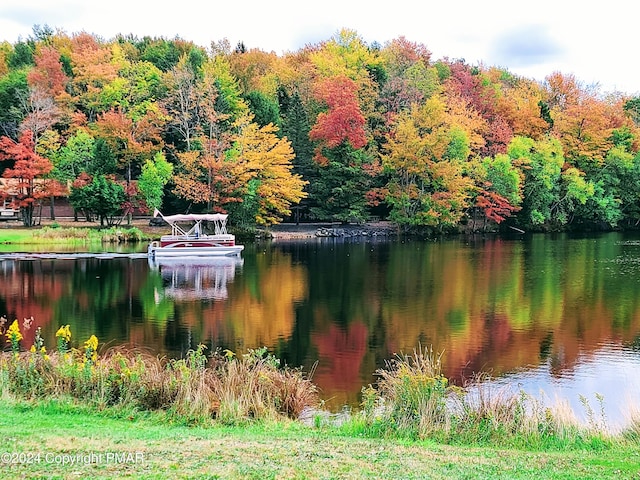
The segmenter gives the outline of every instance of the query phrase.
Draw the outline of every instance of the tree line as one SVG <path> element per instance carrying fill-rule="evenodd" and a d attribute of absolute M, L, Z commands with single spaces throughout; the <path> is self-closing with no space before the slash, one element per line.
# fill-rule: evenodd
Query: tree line
<path fill-rule="evenodd" d="M 640 98 L 620 92 L 601 92 L 597 85 L 585 85 L 573 76 L 553 71 L 541 82 L 515 75 L 503 68 L 470 65 L 461 59 L 434 59 L 426 46 L 401 37 L 383 44 L 368 44 L 353 30 L 343 29 L 327 40 L 281 55 L 220 40 L 205 48 L 186 40 L 119 35 L 107 41 L 85 32 L 69 34 L 37 25 L 29 38 L 0 44 L 0 168 L 6 180 L 0 193 L 20 208 L 25 225 L 33 225 L 35 206 L 65 196 L 78 213 L 111 225 L 138 211 L 199 212 L 227 211 L 240 226 L 272 225 L 285 219 L 352 222 L 380 218 L 389 219 L 405 229 L 440 232 L 495 229 L 501 224 L 529 230 L 557 230 L 571 228 L 631 228 L 640 224 L 640 159 L 638 149 Z"/>

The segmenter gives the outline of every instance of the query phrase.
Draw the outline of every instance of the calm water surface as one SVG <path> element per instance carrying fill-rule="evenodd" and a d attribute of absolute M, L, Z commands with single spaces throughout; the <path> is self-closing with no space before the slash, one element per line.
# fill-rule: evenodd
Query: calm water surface
<path fill-rule="evenodd" d="M 33 316 L 47 335 L 48 345 L 55 345 L 54 334 L 60 324 L 70 324 L 77 343 L 94 334 L 105 344 L 140 346 L 162 355 L 179 356 L 200 343 L 241 352 L 264 345 L 291 365 L 318 366 L 313 377 L 330 407 L 357 406 L 361 387 L 375 381 L 374 372 L 397 353 L 410 353 L 421 344 L 443 353 L 444 374 L 459 385 L 478 372 L 489 372 L 500 380 L 549 401 L 566 400 L 580 417 L 584 412 L 580 396 L 586 398 L 597 413 L 600 408 L 595 394 L 602 394 L 609 422 L 624 423 L 631 403 L 640 404 L 640 237 L 611 233 L 592 237 L 536 235 L 511 239 L 474 239 L 427 242 L 350 241 L 331 239 L 312 239 L 247 246 L 241 259 L 150 264 L 146 258 L 15 259 L 10 256 L 0 257 L 0 314 L 12 319 Z M 25 344 L 30 344 L 34 332 L 27 332 Z"/>

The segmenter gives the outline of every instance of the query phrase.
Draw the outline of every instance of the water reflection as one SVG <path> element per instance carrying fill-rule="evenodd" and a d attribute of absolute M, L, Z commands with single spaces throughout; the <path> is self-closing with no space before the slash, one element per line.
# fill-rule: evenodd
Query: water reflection
<path fill-rule="evenodd" d="M 554 396 L 559 387 L 575 405 L 580 394 L 592 400 L 597 391 L 613 409 L 621 409 L 620 398 L 637 398 L 639 386 L 627 380 L 635 375 L 640 361 L 640 269 L 640 241 L 617 233 L 587 238 L 536 235 L 517 239 L 475 239 L 428 242 L 390 242 L 314 240 L 247 246 L 241 259 L 219 259 L 224 263 L 176 262 L 149 264 L 147 258 L 0 260 L 0 314 L 13 318 L 34 317 L 47 336 L 47 345 L 55 345 L 54 333 L 59 325 L 70 324 L 78 344 L 93 334 L 110 345 L 123 344 L 146 348 L 161 355 L 178 356 L 202 342 L 210 348 L 228 348 L 239 353 L 264 345 L 293 366 L 318 364 L 314 379 L 331 408 L 358 404 L 361 387 L 376 380 L 372 373 L 396 353 L 411 353 L 419 344 L 443 352 L 444 374 L 459 385 L 478 371 L 512 379 L 536 395 L 539 388 L 549 389 L 548 396 Z M 29 346 L 34 332 L 26 333 L 25 345 Z"/>
<path fill-rule="evenodd" d="M 217 257 L 215 258 L 188 258 L 184 259 L 170 258 L 149 258 L 149 265 L 152 272 L 158 272 L 163 280 L 163 287 L 155 292 L 156 303 L 160 303 L 163 296 L 179 301 L 186 301 L 210 299 L 222 300 L 228 298 L 227 284 L 233 281 L 237 270 L 241 270 L 244 260 L 238 257 Z"/>
<path fill-rule="evenodd" d="M 550 359 L 536 367 L 524 368 L 505 377 L 496 379 L 496 384 L 514 386 L 548 405 L 556 405 L 561 402 L 569 406 L 581 423 L 595 422 L 613 431 L 619 430 L 631 420 L 632 406 L 636 407 L 640 405 L 640 379 L 637 374 L 640 369 L 640 356 L 627 348 L 615 344 L 603 345 L 596 351 L 586 353 L 569 369 L 557 370 Z"/>

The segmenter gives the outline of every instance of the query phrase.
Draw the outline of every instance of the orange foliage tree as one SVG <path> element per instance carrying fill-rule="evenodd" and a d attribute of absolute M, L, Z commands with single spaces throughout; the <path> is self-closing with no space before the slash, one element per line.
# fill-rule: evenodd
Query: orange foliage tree
<path fill-rule="evenodd" d="M 101 44 L 97 39 L 86 33 L 81 33 L 72 37 L 71 44 L 71 63 L 73 70 L 73 76 L 70 82 L 70 89 L 74 102 L 90 121 L 95 120 L 96 116 L 102 110 L 100 99 L 103 88 L 118 76 L 118 66 L 112 62 L 112 52 L 108 45 Z"/>
<path fill-rule="evenodd" d="M 64 73 L 60 59 L 60 54 L 54 47 L 44 46 L 38 49 L 34 58 L 35 66 L 27 76 L 28 81 L 30 85 L 40 87 L 53 97 L 58 97 L 65 94 L 65 88 L 69 80 L 68 76 Z"/>
<path fill-rule="evenodd" d="M 151 109 L 138 119 L 134 120 L 120 110 L 113 109 L 99 116 L 93 127 L 96 138 L 103 138 L 117 157 L 119 167 L 124 169 L 127 182 L 133 181 L 132 170 L 134 166 L 139 166 L 143 160 L 151 158 L 154 153 L 160 150 L 162 146 L 161 129 L 165 119 L 156 111 Z"/>

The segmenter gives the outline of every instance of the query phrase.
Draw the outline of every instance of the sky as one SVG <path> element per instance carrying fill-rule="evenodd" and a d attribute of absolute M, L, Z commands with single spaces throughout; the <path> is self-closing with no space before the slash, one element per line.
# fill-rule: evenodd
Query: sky
<path fill-rule="evenodd" d="M 602 93 L 618 91 L 632 95 L 640 94 L 640 65 L 634 52 L 637 45 L 635 8 L 629 0 L 610 0 L 606 2 L 588 2 L 572 0 L 457 0 L 441 1 L 423 0 L 324 0 L 320 2 L 307 2 L 303 0 L 181 0 L 170 2 L 142 0 L 0 0 L 0 40 L 14 43 L 31 35 L 33 25 L 46 25 L 72 34 L 84 31 L 108 40 L 119 34 L 171 38 L 179 37 L 205 47 L 226 37 L 234 47 L 241 40 L 247 48 L 257 48 L 282 54 L 329 39 L 343 28 L 354 30 L 369 44 L 375 41 L 381 45 L 402 36 L 411 41 L 423 44 L 432 52 L 432 58 L 464 59 L 468 64 L 502 67 L 515 74 L 540 81 L 553 72 L 572 74 L 585 86 L 598 85 Z"/>

